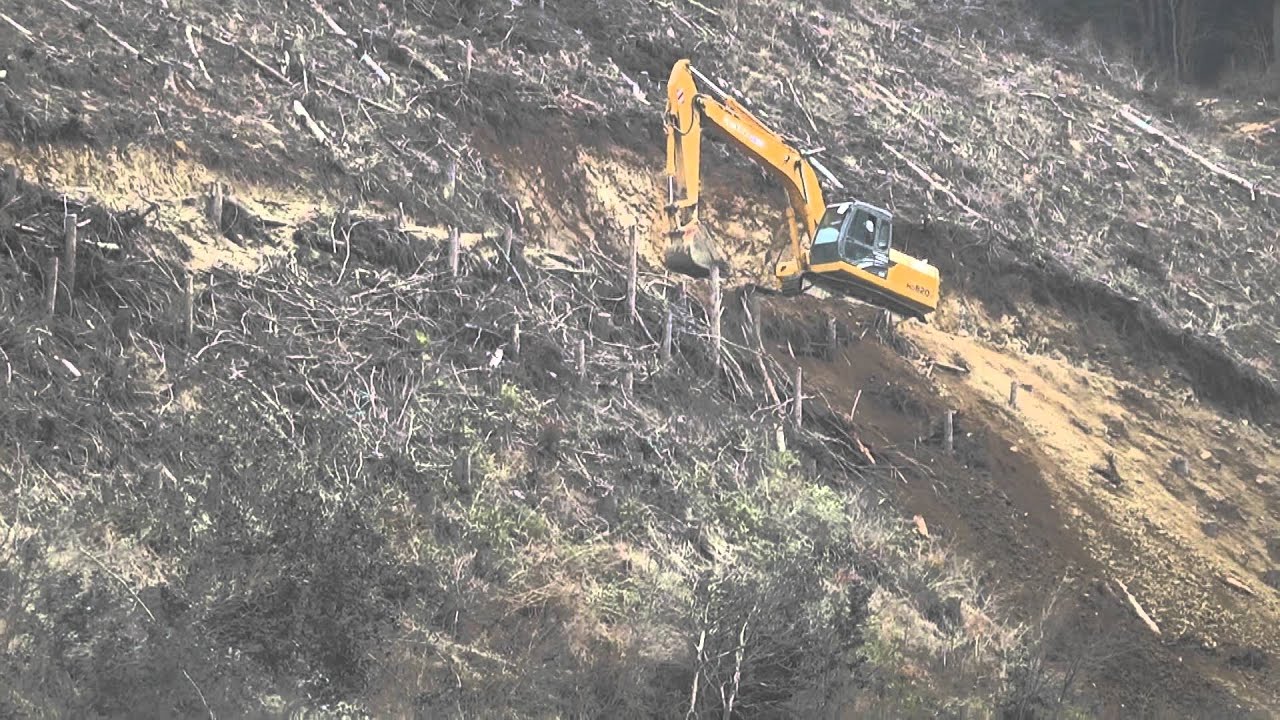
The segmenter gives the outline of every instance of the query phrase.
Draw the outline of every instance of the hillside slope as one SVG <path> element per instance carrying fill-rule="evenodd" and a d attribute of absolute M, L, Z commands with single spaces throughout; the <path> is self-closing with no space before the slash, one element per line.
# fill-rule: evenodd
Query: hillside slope
<path fill-rule="evenodd" d="M 0 16 L 0 164 L 20 170 L 0 188 L 4 378 L 5 553 L 21 571 L 4 575 L 7 710 L 38 715 L 116 714 L 144 702 L 161 714 L 239 713 L 343 701 L 375 714 L 501 712 L 512 715 L 675 713 L 723 708 L 733 691 L 742 713 L 967 714 L 1085 712 L 1098 715 L 1267 716 L 1280 710 L 1279 522 L 1277 216 L 1269 148 L 1238 125 L 1270 121 L 1271 106 L 1246 98 L 1205 103 L 1147 89 L 1134 69 L 1046 39 L 1013 2 L 797 4 L 769 1 L 644 3 L 627 0 L 330 3 L 60 2 L 13 7 Z M 885 329 L 875 314 L 834 301 L 760 299 L 765 344 L 757 349 L 736 293 L 726 299 L 727 368 L 707 356 L 705 285 L 665 276 L 659 266 L 662 81 L 676 58 L 690 57 L 831 166 L 855 195 L 895 209 L 902 242 L 942 267 L 944 301 L 932 324 Z M 782 192 L 757 169 L 711 144 L 705 214 L 741 285 L 765 278 L 777 247 Z M 82 222 L 76 307 L 42 319 L 42 286 L 68 211 Z M 628 229 L 640 239 L 642 324 L 623 321 Z M 806 428 L 780 433 L 797 365 L 805 372 Z M 657 367 L 665 304 L 677 308 L 677 369 Z M 183 270 L 196 273 L 195 337 L 186 341 L 179 318 Z M 443 241 L 461 230 L 462 279 L 451 278 Z M 940 447 L 945 411 L 958 411 L 956 452 Z M 530 258 L 511 265 L 501 253 L 507 229 Z M 218 223 L 208 220 L 213 182 L 226 191 Z M 839 347 L 826 346 L 826 316 L 837 316 Z M 590 382 L 574 383 L 580 339 Z"/>

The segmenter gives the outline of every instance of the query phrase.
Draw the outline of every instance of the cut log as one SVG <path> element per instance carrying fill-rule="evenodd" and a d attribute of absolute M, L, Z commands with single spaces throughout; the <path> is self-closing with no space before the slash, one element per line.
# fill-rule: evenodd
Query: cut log
<path fill-rule="evenodd" d="M 1127 599 L 1131 607 L 1143 622 L 1154 634 L 1158 636 L 1162 634 L 1157 624 L 1145 610 L 1136 598 L 1129 591 L 1124 582 L 1117 579 L 1115 582 Z"/>
<path fill-rule="evenodd" d="M 1227 575 L 1220 578 L 1223 583 L 1232 589 L 1252 597 L 1256 595 L 1255 591 L 1248 585 L 1239 579 L 1231 575 Z"/>
<path fill-rule="evenodd" d="M 293 100 L 293 113 L 301 119 L 313 136 L 321 143 L 327 146 L 331 145 L 330 140 L 325 132 L 312 117 L 299 100 Z"/>

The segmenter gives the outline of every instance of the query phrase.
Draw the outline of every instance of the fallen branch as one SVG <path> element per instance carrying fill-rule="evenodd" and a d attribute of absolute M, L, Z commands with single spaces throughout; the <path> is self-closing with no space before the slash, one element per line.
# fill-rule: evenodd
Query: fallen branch
<path fill-rule="evenodd" d="M 291 81 L 283 74 L 263 61 L 250 51 L 240 46 L 232 41 L 221 38 L 214 35 L 205 35 L 225 47 L 235 50 L 253 65 L 261 72 L 270 78 L 284 85 L 292 85 Z"/>
<path fill-rule="evenodd" d="M 344 87 L 323 78 L 313 76 L 312 78 L 317 84 L 356 100 L 367 104 L 388 113 L 397 114 L 401 112 L 395 108 L 352 91 Z"/>
<path fill-rule="evenodd" d="M 352 48 L 358 50 L 359 45 L 316 0 L 312 0 L 311 6 L 321 16 L 332 31 L 346 42 Z M 360 60 L 373 71 L 384 84 L 390 85 L 392 81 L 389 74 L 366 52 L 361 54 Z"/>
<path fill-rule="evenodd" d="M 900 160 L 910 168 L 933 189 L 944 194 L 956 205 L 975 218 L 985 220 L 984 216 L 958 197 L 942 180 L 937 178 L 925 169 L 885 142 L 884 147 L 893 155 Z"/>
<path fill-rule="evenodd" d="M 205 78 L 210 82 L 213 82 L 195 44 L 192 27 L 189 23 L 184 26 L 184 33 L 188 48 L 195 59 L 198 67 Z"/>
<path fill-rule="evenodd" d="M 1131 123 L 1147 134 L 1160 139 L 1170 146 L 1201 165 L 1212 173 L 1249 191 L 1251 200 L 1256 200 L 1258 193 L 1273 198 L 1280 198 L 1280 194 L 1260 188 L 1253 182 L 1217 164 L 1136 115 L 1132 109 L 1126 106 L 1119 109 L 1119 114 Z"/>
<path fill-rule="evenodd" d="M 913 119 L 936 134 L 942 140 L 950 145 L 957 145 L 957 140 L 949 136 L 934 123 L 909 107 L 886 87 L 874 79 L 869 81 L 869 85 L 886 103 L 892 112 L 906 114 Z"/>
<path fill-rule="evenodd" d="M 107 28 L 89 12 L 66 0 L 59 0 L 63 5 L 74 12 L 79 14 L 91 20 L 96 27 L 101 31 L 110 39 L 115 42 L 140 60 L 150 65 L 156 65 L 156 63 L 148 58 L 144 57 L 141 52 L 126 41 Z"/>

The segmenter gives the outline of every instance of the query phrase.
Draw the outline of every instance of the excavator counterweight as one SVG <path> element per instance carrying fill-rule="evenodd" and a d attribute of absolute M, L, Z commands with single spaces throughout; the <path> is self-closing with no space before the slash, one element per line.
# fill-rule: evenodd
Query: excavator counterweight
<path fill-rule="evenodd" d="M 779 179 L 787 194 L 786 215 L 791 256 L 775 265 L 774 273 L 784 296 L 804 292 L 807 284 L 922 320 L 938 306 L 939 274 L 934 266 L 892 248 L 892 213 L 866 202 L 850 201 L 826 204 L 820 184 L 818 170 L 838 185 L 833 176 L 760 121 L 746 107 L 693 68 L 688 60 L 679 60 L 673 68 L 669 80 L 665 120 L 667 143 L 667 182 L 665 207 L 668 221 L 665 261 L 670 270 L 697 277 L 705 277 L 714 265 L 727 273 L 728 265 L 698 217 L 701 183 L 701 146 L 704 121 Z"/>

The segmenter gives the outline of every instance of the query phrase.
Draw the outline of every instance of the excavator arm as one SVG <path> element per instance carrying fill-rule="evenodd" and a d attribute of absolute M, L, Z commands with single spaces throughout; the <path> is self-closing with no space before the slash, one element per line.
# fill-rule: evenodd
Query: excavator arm
<path fill-rule="evenodd" d="M 713 264 L 721 263 L 699 224 L 698 211 L 701 186 L 701 145 L 704 120 L 718 130 L 734 145 L 774 174 L 783 183 L 788 199 L 787 216 L 793 256 L 800 257 L 802 238 L 813 234 L 825 210 L 825 204 L 815 168 L 802 153 L 765 125 L 741 104 L 692 67 L 688 60 L 680 60 L 673 67 L 669 81 L 666 117 L 669 233 L 667 265 L 676 271 L 699 277 L 705 276 Z M 699 92 L 699 82 L 707 88 L 707 92 Z"/>
<path fill-rule="evenodd" d="M 937 307 L 940 285 L 937 267 L 892 248 L 892 213 L 862 201 L 846 201 L 827 206 L 817 177 L 820 171 L 836 188 L 843 189 L 816 159 L 808 158 L 744 107 L 691 66 L 688 60 L 680 60 L 673 67 L 669 81 L 666 113 L 668 242 L 665 260 L 669 269 L 702 278 L 714 268 L 727 269 L 698 218 L 701 184 L 701 154 L 704 121 L 725 136 L 730 143 L 762 165 L 782 183 L 788 199 L 786 211 L 792 257 L 775 265 L 774 274 L 785 296 L 803 292 L 806 283 L 922 320 Z"/>

